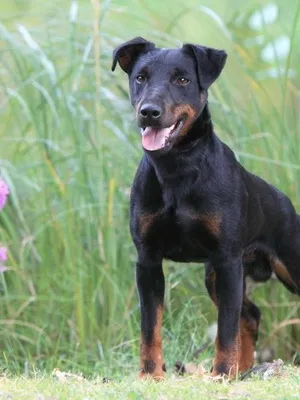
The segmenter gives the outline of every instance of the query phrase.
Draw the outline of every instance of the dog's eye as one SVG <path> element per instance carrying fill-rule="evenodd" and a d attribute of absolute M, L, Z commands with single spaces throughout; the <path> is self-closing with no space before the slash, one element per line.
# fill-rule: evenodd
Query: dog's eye
<path fill-rule="evenodd" d="M 145 82 L 146 79 L 147 78 L 143 75 L 140 74 L 136 76 L 136 80 L 138 83 L 142 83 Z"/>
<path fill-rule="evenodd" d="M 179 77 L 181 78 L 176 79 L 176 84 L 179 85 L 186 85 L 190 83 L 190 80 L 188 78 L 184 77 Z"/>

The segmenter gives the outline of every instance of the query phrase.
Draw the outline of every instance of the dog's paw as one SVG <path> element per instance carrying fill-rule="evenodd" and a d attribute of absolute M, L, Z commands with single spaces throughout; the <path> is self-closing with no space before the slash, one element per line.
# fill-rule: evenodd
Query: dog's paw
<path fill-rule="evenodd" d="M 166 372 L 166 368 L 165 364 L 162 364 L 160 367 L 156 365 L 153 363 L 154 364 L 154 368 L 148 368 L 147 369 L 148 365 L 140 369 L 138 377 L 140 381 L 141 380 L 153 379 L 157 381 L 160 381 L 164 379 L 164 373 Z"/>

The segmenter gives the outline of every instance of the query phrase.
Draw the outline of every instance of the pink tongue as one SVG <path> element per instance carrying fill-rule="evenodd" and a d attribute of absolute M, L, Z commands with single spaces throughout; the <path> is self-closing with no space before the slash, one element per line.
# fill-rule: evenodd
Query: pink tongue
<path fill-rule="evenodd" d="M 172 127 L 160 129 L 158 129 L 151 127 L 146 127 L 142 132 L 142 144 L 145 149 L 148 150 L 152 151 L 153 150 L 157 150 L 164 147 L 166 139 L 168 138 L 171 132 L 172 128 Z"/>

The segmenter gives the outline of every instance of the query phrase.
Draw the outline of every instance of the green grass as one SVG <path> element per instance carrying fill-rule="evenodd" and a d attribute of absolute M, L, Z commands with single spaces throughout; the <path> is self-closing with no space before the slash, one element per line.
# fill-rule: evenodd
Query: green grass
<path fill-rule="evenodd" d="M 295 368 L 286 367 L 282 375 L 265 380 L 255 378 L 245 381 L 228 382 L 222 383 L 207 381 L 202 378 L 192 377 L 181 378 L 171 377 L 159 383 L 149 381 L 139 382 L 132 376 L 118 382 L 103 383 L 102 379 L 90 380 L 82 380 L 75 377 L 60 381 L 55 378 L 43 377 L 37 377 L 33 379 L 19 378 L 12 379 L 2 378 L 0 382 L 0 395 L 2 399 L 16 398 L 20 400 L 58 400 L 109 399 L 144 400 L 148 399 L 167 400 L 175 399 L 200 400 L 223 400 L 227 399 L 276 400 L 299 399 L 300 391 L 300 370 Z"/>
<path fill-rule="evenodd" d="M 278 20 L 255 31 L 249 28 L 248 19 L 259 7 L 257 2 L 250 0 L 237 8 L 237 1 L 186 1 L 184 11 L 180 1 L 154 2 L 135 1 L 101 2 L 99 10 L 87 0 L 66 2 L 21 1 L 0 4 L 4 22 L 0 27 L 0 175 L 6 179 L 11 189 L 10 201 L 0 216 L 0 242 L 9 248 L 9 270 L 0 276 L 0 368 L 14 374 L 29 373 L 36 370 L 51 371 L 55 368 L 118 377 L 129 374 L 138 363 L 139 333 L 139 314 L 134 274 L 135 251 L 128 231 L 128 209 L 130 186 L 142 152 L 127 94 L 127 79 L 119 70 L 112 74 L 110 70 L 112 49 L 121 42 L 137 35 L 142 35 L 164 46 L 175 46 L 190 41 L 226 49 L 229 55 L 227 67 L 210 94 L 210 104 L 217 134 L 233 148 L 244 166 L 273 183 L 291 197 L 296 207 L 300 211 L 300 124 L 298 114 L 300 78 L 299 55 L 299 0 L 290 0 L 288 8 L 280 5 Z M 166 263 L 166 307 L 164 329 L 165 354 L 169 367 L 177 360 L 191 360 L 193 351 L 207 340 L 207 326 L 216 319 L 215 311 L 205 291 L 202 265 L 178 265 Z M 253 295 L 263 314 L 259 347 L 272 346 L 276 355 L 291 361 L 299 351 L 300 335 L 299 324 L 288 324 L 276 332 L 279 323 L 299 317 L 300 302 L 273 280 Z M 266 62 L 261 59 L 261 50 L 281 35 L 290 37 L 291 49 L 287 57 Z M 212 354 L 212 345 L 203 357 L 209 358 Z M 268 75 L 270 69 L 278 75 L 275 79 Z"/>

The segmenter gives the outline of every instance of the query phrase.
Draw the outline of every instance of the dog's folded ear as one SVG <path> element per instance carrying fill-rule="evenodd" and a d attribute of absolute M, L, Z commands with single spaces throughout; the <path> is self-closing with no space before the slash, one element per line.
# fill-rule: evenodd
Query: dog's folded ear
<path fill-rule="evenodd" d="M 184 44 L 182 48 L 186 52 L 194 57 L 196 61 L 197 65 L 197 70 L 200 87 L 206 91 L 212 83 L 217 79 L 221 72 L 225 64 L 227 56 L 226 52 L 222 50 L 219 50 L 198 45 L 188 44 Z"/>
<path fill-rule="evenodd" d="M 155 44 L 141 37 L 137 37 L 118 46 L 114 51 L 113 56 L 112 71 L 114 71 L 117 63 L 118 62 L 120 66 L 127 74 L 131 72 L 133 65 L 140 53 L 146 52 L 155 48 Z"/>

